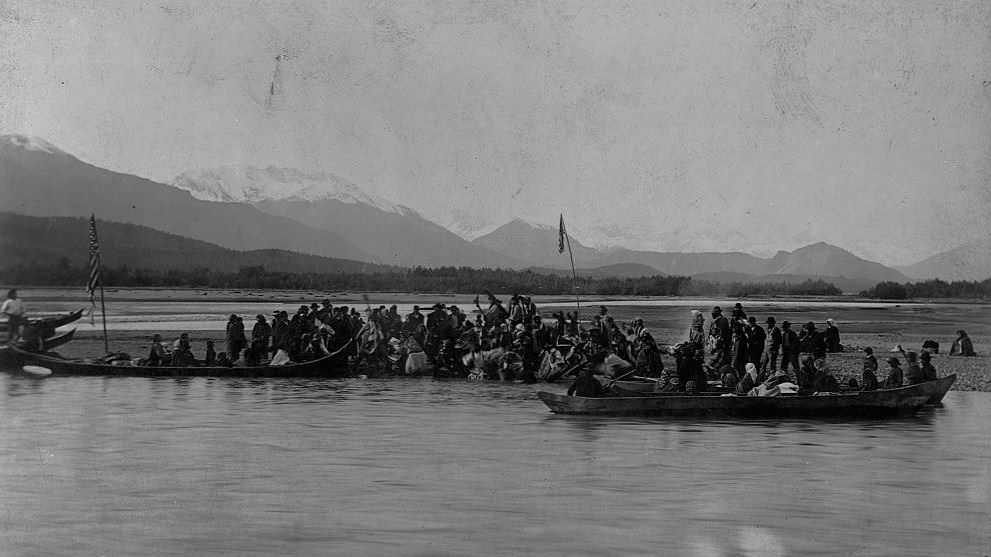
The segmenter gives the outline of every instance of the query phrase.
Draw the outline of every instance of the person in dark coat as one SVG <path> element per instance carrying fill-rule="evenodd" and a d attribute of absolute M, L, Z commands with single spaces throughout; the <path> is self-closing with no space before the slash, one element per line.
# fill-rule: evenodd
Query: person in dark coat
<path fill-rule="evenodd" d="M 756 317 L 750 316 L 748 319 L 747 333 L 748 349 L 749 353 L 748 362 L 753 363 L 757 366 L 761 364 L 765 346 L 766 334 L 765 330 L 757 324 Z"/>
<path fill-rule="evenodd" d="M 636 374 L 643 377 L 658 378 L 662 377 L 664 369 L 664 365 L 661 356 L 661 352 L 649 331 L 641 337 L 642 343 L 642 347 L 637 357 L 636 364 Z"/>
<path fill-rule="evenodd" d="M 587 365 L 582 365 L 578 372 L 576 378 L 568 390 L 568 396 L 593 397 L 598 397 L 603 396 L 606 392 L 605 388 L 598 379 L 597 380 Z"/>
<path fill-rule="evenodd" d="M 925 381 L 923 377 L 922 369 L 919 364 L 916 352 L 912 351 L 905 352 L 906 362 L 906 369 L 904 373 L 904 384 L 907 386 L 921 383 Z"/>
<path fill-rule="evenodd" d="M 824 339 L 826 352 L 831 353 L 836 353 L 843 352 L 844 348 L 840 341 L 840 335 L 839 330 L 835 325 L 835 321 L 831 318 L 827 320 L 827 326 L 824 332 Z"/>
<path fill-rule="evenodd" d="M 876 357 L 874 356 L 872 348 L 869 347 L 864 350 L 866 355 L 863 361 L 861 390 L 868 391 L 876 390 L 879 385 L 876 373 L 878 370 L 878 363 Z"/>
<path fill-rule="evenodd" d="M 937 371 L 931 363 L 932 355 L 928 352 L 923 352 L 920 357 L 922 362 L 921 370 L 922 374 L 922 378 L 924 382 L 933 381 L 937 379 Z"/>
<path fill-rule="evenodd" d="M 882 386 L 883 389 L 892 389 L 901 387 L 903 384 L 903 372 L 900 366 L 900 361 L 895 357 L 890 357 L 887 361 L 890 367 L 889 373 Z"/>
<path fill-rule="evenodd" d="M 954 341 L 951 347 L 949 355 L 958 355 L 972 357 L 977 355 L 974 350 L 972 341 L 964 330 L 958 330 L 957 333 L 958 337 Z"/>
<path fill-rule="evenodd" d="M 787 374 L 790 365 L 797 372 L 799 368 L 798 362 L 798 358 L 800 351 L 800 347 L 798 335 L 791 329 L 789 321 L 783 321 L 781 327 L 782 341 L 781 350 L 782 357 L 781 370 Z"/>
<path fill-rule="evenodd" d="M 731 355 L 733 334 L 729 322 L 726 317 L 722 315 L 722 311 L 719 306 L 715 306 L 711 312 L 712 319 L 709 325 L 706 341 L 706 364 L 713 369 L 717 369 L 723 365 L 731 363 Z"/>
<path fill-rule="evenodd" d="M 259 359 L 268 353 L 270 338 L 272 334 L 272 328 L 262 314 L 256 315 L 256 322 L 253 327 L 252 332 L 252 341 L 251 345 Z"/>

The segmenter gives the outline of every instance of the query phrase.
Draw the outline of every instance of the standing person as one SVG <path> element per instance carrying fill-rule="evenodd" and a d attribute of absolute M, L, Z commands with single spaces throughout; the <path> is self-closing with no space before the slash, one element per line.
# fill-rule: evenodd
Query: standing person
<path fill-rule="evenodd" d="M 0 307 L 0 313 L 4 314 L 7 318 L 8 332 L 8 343 L 13 342 L 20 334 L 20 327 L 25 321 L 24 317 L 26 310 L 23 301 L 18 297 L 18 293 L 16 289 L 10 289 L 7 294 L 7 298 Z"/>
<path fill-rule="evenodd" d="M 782 331 L 777 327 L 775 318 L 772 316 L 766 319 L 766 325 L 764 349 L 760 363 L 760 376 L 766 380 L 767 377 L 774 375 L 778 368 L 777 363 L 779 353 L 782 343 Z"/>
<path fill-rule="evenodd" d="M 722 311 L 719 306 L 715 306 L 711 312 L 712 320 L 709 326 L 706 342 L 706 350 L 707 366 L 714 370 L 730 362 L 732 343 L 732 332 L 728 320 L 722 315 Z"/>
<path fill-rule="evenodd" d="M 924 382 L 933 381 L 937 379 L 937 375 L 936 370 L 931 363 L 932 354 L 928 352 L 922 352 L 920 357 L 922 362 L 921 370 L 922 372 L 922 378 Z"/>
<path fill-rule="evenodd" d="M 246 346 L 246 338 L 244 328 L 243 321 L 239 316 L 232 314 L 229 319 L 226 331 L 226 339 L 227 356 L 232 362 L 238 360 L 240 353 Z"/>
<path fill-rule="evenodd" d="M 756 317 L 750 316 L 748 319 L 747 334 L 749 355 L 748 356 L 748 363 L 752 363 L 756 366 L 761 364 L 766 338 L 766 331 L 758 325 Z"/>
<path fill-rule="evenodd" d="M 738 377 L 742 376 L 745 370 L 745 366 L 749 358 L 749 342 L 747 334 L 748 321 L 743 317 L 737 316 L 742 314 L 742 308 L 738 312 L 734 310 L 733 317 L 730 321 L 730 325 L 732 333 L 732 353 L 731 366 Z"/>
<path fill-rule="evenodd" d="M 206 340 L 206 348 L 204 362 L 204 366 L 213 366 L 217 364 L 217 355 L 215 349 L 215 342 L 212 340 Z"/>
<path fill-rule="evenodd" d="M 826 320 L 827 326 L 824 335 L 825 346 L 827 353 L 836 353 L 843 352 L 844 348 L 840 341 L 840 335 L 839 330 L 835 325 L 835 321 L 831 318 Z"/>
<path fill-rule="evenodd" d="M 162 337 L 160 334 L 154 334 L 152 338 L 152 343 L 150 349 L 149 355 L 146 361 L 146 365 L 151 366 L 156 366 L 167 365 L 169 357 L 163 344 Z"/>
<path fill-rule="evenodd" d="M 878 363 L 873 353 L 873 349 L 869 347 L 865 349 L 866 355 L 863 362 L 862 381 L 861 390 L 868 391 L 878 390 L 879 385 L 878 379 L 876 373 L 878 369 Z"/>
<path fill-rule="evenodd" d="M 787 373 L 790 365 L 796 372 L 799 370 L 798 358 L 800 351 L 800 347 L 798 335 L 791 329 L 790 322 L 786 320 L 782 322 L 781 329 L 782 338 L 781 351 L 782 358 L 781 371 Z"/>
<path fill-rule="evenodd" d="M 252 347 L 259 358 L 268 353 L 269 347 L 269 343 L 272 332 L 272 328 L 262 314 L 256 315 L 256 322 L 253 327 L 252 332 Z"/>

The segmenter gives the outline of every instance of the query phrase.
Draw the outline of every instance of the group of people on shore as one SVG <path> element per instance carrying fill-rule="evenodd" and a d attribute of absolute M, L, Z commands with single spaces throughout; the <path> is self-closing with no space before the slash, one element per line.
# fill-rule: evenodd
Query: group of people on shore
<path fill-rule="evenodd" d="M 822 331 L 809 321 L 796 332 L 789 321 L 778 322 L 772 315 L 764 319 L 762 326 L 737 302 L 727 317 L 719 306 L 712 307 L 708 324 L 702 312 L 693 309 L 686 341 L 661 346 L 639 317 L 621 326 L 603 305 L 589 321 L 581 321 L 578 312 L 557 311 L 544 318 L 529 296 L 513 295 L 507 304 L 488 292 L 486 308 L 476 296 L 472 313 L 441 303 L 422 309 L 417 304 L 404 316 L 396 306 L 367 306 L 363 313 L 349 306 L 335 306 L 328 300 L 301 307 L 290 317 L 286 311 L 275 311 L 270 320 L 258 314 L 249 333 L 241 316 L 231 315 L 226 326 L 225 351 L 218 353 L 210 340 L 202 360 L 193 355 L 186 332 L 168 346 L 156 335 L 145 365 L 180 365 L 259 366 L 316 360 L 334 353 L 350 363 L 369 363 L 398 373 L 550 381 L 569 373 L 579 374 L 576 390 L 590 396 L 598 391 L 581 373 L 615 379 L 630 376 L 654 378 L 662 391 L 701 392 L 718 385 L 741 394 L 766 392 L 787 381 L 796 384 L 799 392 L 834 391 L 841 387 L 826 365 L 827 355 L 845 350 L 835 321 L 828 318 Z M 883 383 L 877 379 L 878 363 L 871 350 L 867 348 L 861 380 L 847 386 L 866 389 L 900 386 L 936 377 L 929 353 L 906 352 L 907 369 L 903 371 L 897 357 L 888 358 L 889 372 Z M 675 367 L 666 367 L 662 356 L 674 357 Z"/>

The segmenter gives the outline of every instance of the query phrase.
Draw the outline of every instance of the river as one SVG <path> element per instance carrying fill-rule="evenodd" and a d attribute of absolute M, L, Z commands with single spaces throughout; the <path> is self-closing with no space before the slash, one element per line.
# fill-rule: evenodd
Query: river
<path fill-rule="evenodd" d="M 0 372 L 0 555 L 661 555 L 988 555 L 991 542 L 991 393 L 949 392 L 943 408 L 928 409 L 913 418 L 882 421 L 731 421 L 585 418 L 551 415 L 534 396 L 537 389 L 562 387 L 422 379 L 266 380 L 33 377 Z"/>

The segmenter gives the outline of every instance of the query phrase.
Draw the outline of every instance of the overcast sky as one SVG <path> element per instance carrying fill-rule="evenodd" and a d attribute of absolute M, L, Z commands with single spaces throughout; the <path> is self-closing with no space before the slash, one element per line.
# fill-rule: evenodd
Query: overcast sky
<path fill-rule="evenodd" d="M 762 255 L 822 240 L 889 264 L 910 263 L 991 231 L 991 2 L 969 2 L 615 2 L 492 1 L 324 2 L 47 2 L 3 0 L 0 11 L 0 132 L 38 135 L 90 163 L 167 182 L 182 172 L 226 164 L 276 165 L 337 174 L 364 189 L 442 222 L 456 208 L 497 224 L 514 217 L 552 225 L 561 211 L 573 229 L 615 238 L 635 247 L 663 250 L 740 250 Z"/>

